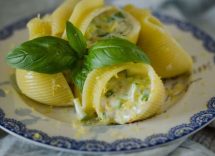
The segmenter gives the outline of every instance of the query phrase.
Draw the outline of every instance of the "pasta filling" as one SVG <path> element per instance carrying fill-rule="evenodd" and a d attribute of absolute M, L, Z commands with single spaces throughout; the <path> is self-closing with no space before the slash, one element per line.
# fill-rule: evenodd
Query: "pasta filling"
<path fill-rule="evenodd" d="M 101 104 L 104 111 L 105 112 L 103 117 L 106 118 L 113 118 L 117 115 L 116 112 L 121 111 L 134 111 L 134 113 L 137 105 L 137 107 L 141 104 L 148 101 L 150 93 L 150 80 L 148 76 L 134 74 L 136 75 L 130 75 L 127 70 L 123 70 L 125 71 L 120 72 L 117 76 L 113 77 L 107 84 L 102 96 L 101 100 Z"/>
<path fill-rule="evenodd" d="M 85 36 L 88 42 L 88 45 L 91 45 L 98 40 L 105 38 L 107 38 L 112 36 L 119 37 L 127 36 L 132 29 L 132 25 L 124 12 L 121 11 L 116 9 L 111 9 L 101 14 L 93 19 L 86 31 Z"/>

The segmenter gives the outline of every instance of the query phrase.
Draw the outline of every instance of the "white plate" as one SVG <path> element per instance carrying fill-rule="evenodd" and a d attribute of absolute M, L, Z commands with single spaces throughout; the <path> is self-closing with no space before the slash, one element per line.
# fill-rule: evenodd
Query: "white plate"
<path fill-rule="evenodd" d="M 82 125 L 77 122 L 74 116 L 74 110 L 71 108 L 53 108 L 39 104 L 18 93 L 18 91 L 14 82 L 13 71 L 5 62 L 4 58 L 9 49 L 22 42 L 27 40 L 27 32 L 25 25 L 29 18 L 21 20 L 0 30 L 0 47 L 1 51 L 0 64 L 0 122 L 1 128 L 12 134 L 51 148 L 69 151 L 88 152 L 131 152 L 143 150 L 155 147 L 178 140 L 195 132 L 207 125 L 215 118 L 215 98 L 213 97 L 215 93 L 215 83 L 214 79 L 215 75 L 215 58 L 214 54 L 215 50 L 215 41 L 208 35 L 194 26 L 190 24 L 164 15 L 156 14 L 157 17 L 167 25 L 167 28 L 173 35 L 192 56 L 194 61 L 193 73 L 191 77 L 183 76 L 176 79 L 171 79 L 166 82 L 166 86 L 173 89 L 175 91 L 166 99 L 170 107 L 174 102 L 175 104 L 162 114 L 143 121 L 124 125 L 111 125 L 107 126 L 95 125 Z"/>

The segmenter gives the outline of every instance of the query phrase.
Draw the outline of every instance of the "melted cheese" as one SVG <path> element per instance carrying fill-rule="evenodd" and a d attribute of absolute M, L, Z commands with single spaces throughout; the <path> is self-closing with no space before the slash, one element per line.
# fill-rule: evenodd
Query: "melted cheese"
<path fill-rule="evenodd" d="M 94 70 L 89 73 L 85 82 L 82 97 L 82 102 L 83 110 L 88 114 L 95 112 L 100 120 L 105 124 L 116 123 L 122 124 L 127 123 L 133 122 L 138 120 L 142 120 L 154 115 L 159 112 L 164 102 L 165 98 L 165 89 L 162 82 L 153 69 L 150 65 L 141 63 L 134 63 L 130 62 L 130 63 L 121 64 L 97 69 Z"/>
<path fill-rule="evenodd" d="M 126 70 L 121 72 L 116 76 L 118 77 L 113 77 L 107 84 L 102 96 L 101 100 L 101 104 L 104 110 L 106 110 L 104 114 L 104 118 L 115 118 L 116 114 L 116 110 L 122 109 L 120 110 L 126 110 L 130 110 L 135 112 L 136 111 L 131 108 L 135 108 L 134 105 L 139 105 L 142 103 L 147 101 L 149 97 L 150 91 L 150 81 L 148 76 L 140 75 L 129 75 L 129 74 Z"/>
<path fill-rule="evenodd" d="M 86 31 L 85 36 L 86 37 L 88 41 L 88 45 L 91 45 L 98 40 L 109 37 L 113 36 L 120 37 L 124 37 L 128 35 L 132 29 L 132 26 L 129 20 L 129 19 L 125 13 L 115 8 L 113 8 L 113 9 L 105 11 L 93 19 Z"/>

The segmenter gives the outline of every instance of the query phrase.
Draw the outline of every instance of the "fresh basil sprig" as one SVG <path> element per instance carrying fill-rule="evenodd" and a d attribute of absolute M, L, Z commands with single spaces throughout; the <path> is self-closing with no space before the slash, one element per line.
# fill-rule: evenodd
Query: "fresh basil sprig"
<path fill-rule="evenodd" d="M 83 89 L 84 83 L 86 79 L 89 72 L 90 72 L 87 67 L 83 64 L 78 65 L 73 71 L 72 69 L 72 78 L 73 82 L 80 91 L 84 90 Z"/>
<path fill-rule="evenodd" d="M 89 49 L 89 54 L 86 58 L 86 62 L 85 63 L 89 70 L 93 70 L 94 69 L 112 65 L 128 62 L 139 62 L 148 63 L 150 62 L 148 58 L 144 52 L 138 47 L 134 44 L 124 39 L 118 38 L 111 38 L 107 39 L 99 41 Z"/>
<path fill-rule="evenodd" d="M 50 36 L 46 36 L 44 37 L 40 37 L 23 43 L 8 53 L 7 57 L 6 58 L 7 62 L 13 67 L 32 71 L 43 73 L 51 74 L 60 72 L 66 69 L 69 69 L 71 66 L 75 61 L 77 57 L 74 51 L 70 46 L 68 42 L 62 39 L 55 37 Z"/>
<path fill-rule="evenodd" d="M 127 62 L 138 62 L 149 63 L 149 59 L 143 51 L 134 44 L 124 39 L 118 38 L 112 38 L 106 39 L 99 41 L 93 45 L 90 49 L 87 49 L 87 44 L 83 34 L 71 23 L 67 21 L 66 28 L 68 41 L 55 37 L 50 36 L 40 37 L 23 43 L 19 46 L 9 52 L 6 58 L 8 63 L 13 67 L 43 73 L 51 74 L 64 71 L 64 70 L 69 69 L 72 71 L 72 79 L 75 85 L 82 91 L 85 81 L 89 72 L 95 69 L 99 68 Z"/>
<path fill-rule="evenodd" d="M 87 51 L 87 47 L 86 38 L 85 40 L 84 36 L 81 31 L 72 24 L 73 23 L 67 22 L 66 25 L 66 31 L 68 40 L 71 47 L 75 50 L 79 57 L 80 58 L 82 58 Z"/>
<path fill-rule="evenodd" d="M 89 50 L 88 53 L 90 54 L 86 55 L 84 62 L 83 60 L 84 64 L 81 69 L 80 67 L 74 74 L 73 72 L 73 80 L 77 87 L 78 86 L 81 91 L 82 89 L 88 73 L 94 69 L 123 63 L 128 62 L 140 62 L 147 63 L 149 64 L 150 62 L 148 58 L 144 52 L 134 44 L 124 39 L 118 38 L 110 38 L 103 40 L 99 41 L 92 46 Z"/>

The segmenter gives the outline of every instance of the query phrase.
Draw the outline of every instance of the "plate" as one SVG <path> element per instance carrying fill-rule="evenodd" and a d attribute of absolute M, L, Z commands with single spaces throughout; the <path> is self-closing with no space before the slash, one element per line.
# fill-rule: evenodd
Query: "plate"
<path fill-rule="evenodd" d="M 164 81 L 168 92 L 168 96 L 166 100 L 169 109 L 161 114 L 146 120 L 124 125 L 111 125 L 107 126 L 101 125 L 80 124 L 76 119 L 74 110 L 70 107 L 58 108 L 51 107 L 40 104 L 20 94 L 14 79 L 13 70 L 6 63 L 4 59 L 5 55 L 11 48 L 27 39 L 27 31 L 25 27 L 26 23 L 32 16 L 21 20 L 6 27 L 0 31 L 0 47 L 1 51 L 0 64 L 0 125 L 3 130 L 34 143 L 55 149 L 66 151 L 94 153 L 104 153 L 133 152 L 145 150 L 157 147 L 180 139 L 189 136 L 202 128 L 211 122 L 215 117 L 215 84 L 214 80 L 215 74 L 215 42 L 210 36 L 191 24 L 157 13 L 154 14 L 165 24 L 167 28 L 184 48 L 189 52 L 193 59 L 194 64 L 193 71 L 191 76 L 185 75 L 170 79 Z"/>

